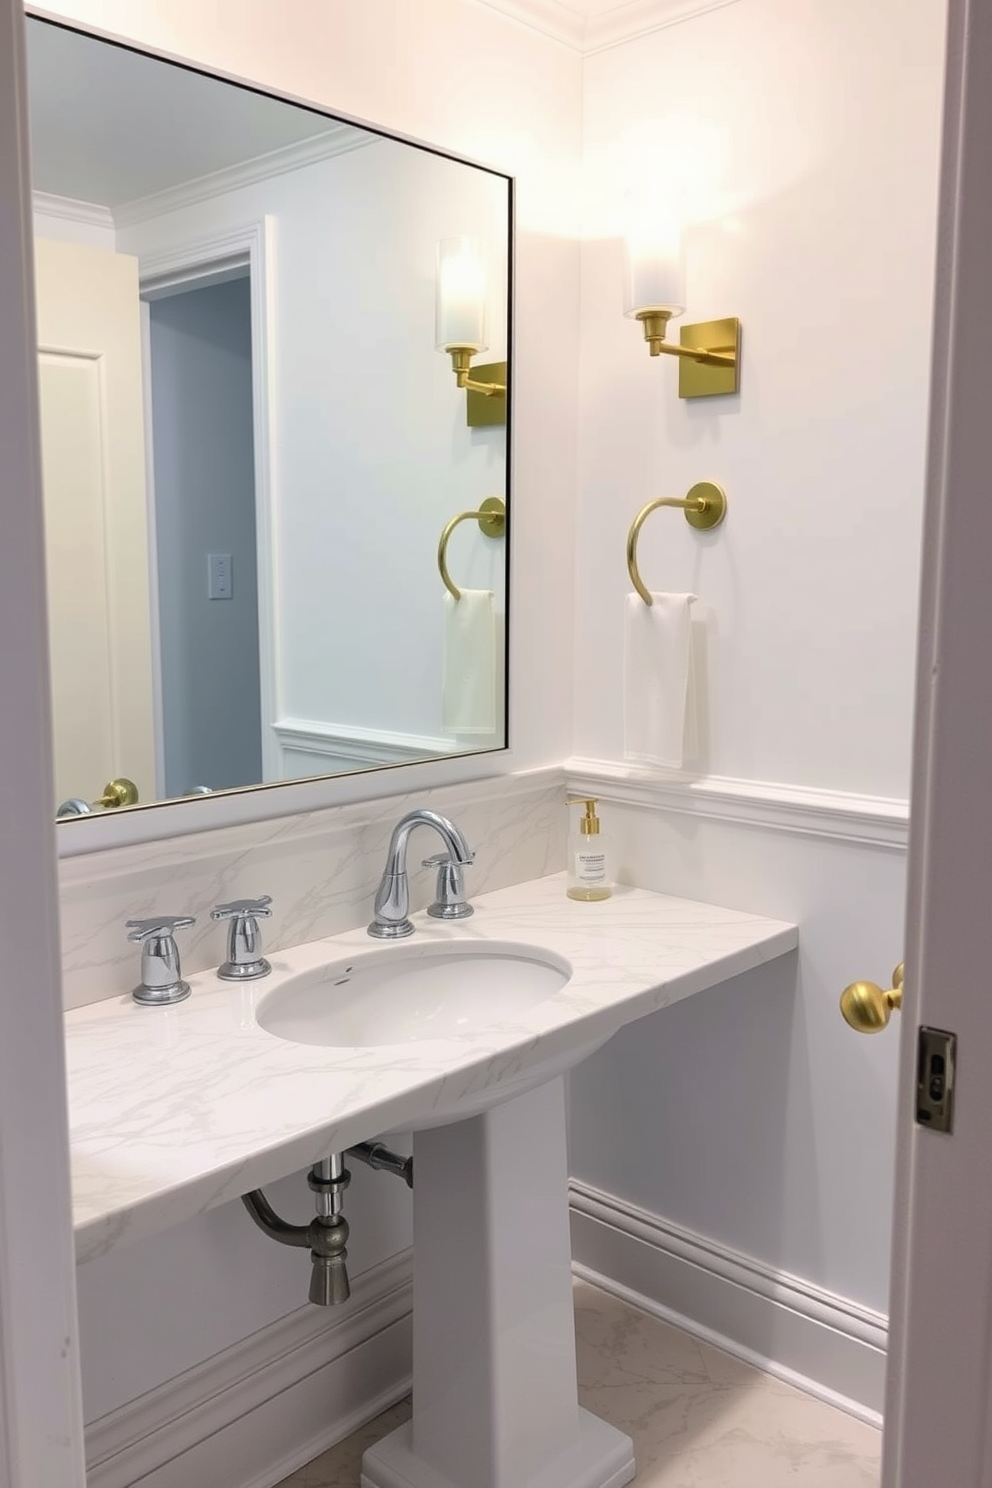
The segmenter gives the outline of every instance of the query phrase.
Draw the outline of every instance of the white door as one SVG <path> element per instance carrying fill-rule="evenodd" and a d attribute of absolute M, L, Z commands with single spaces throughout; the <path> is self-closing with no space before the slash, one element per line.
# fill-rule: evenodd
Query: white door
<path fill-rule="evenodd" d="M 905 1001 L 901 1031 L 900 1119 L 891 1301 L 891 1334 L 883 1459 L 883 1488 L 991 1488 L 992 1474 L 992 791 L 992 452 L 989 437 L 992 367 L 992 92 L 988 85 L 988 60 L 992 53 L 991 0 L 951 0 L 929 461 L 911 832 Z M 946 1136 L 915 1123 L 918 1025 L 956 1032 L 958 1045 L 952 1133 Z"/>
<path fill-rule="evenodd" d="M 110 779 L 122 775 L 136 782 L 141 800 L 155 799 L 149 583 L 142 389 L 142 354 L 137 259 L 94 247 L 46 240 L 35 241 L 42 447 L 54 729 L 56 797 L 96 798 Z"/>

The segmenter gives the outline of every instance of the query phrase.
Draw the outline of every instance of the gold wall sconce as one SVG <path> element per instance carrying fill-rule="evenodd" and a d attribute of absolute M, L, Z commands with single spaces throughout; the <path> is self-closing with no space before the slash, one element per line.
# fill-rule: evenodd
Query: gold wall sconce
<path fill-rule="evenodd" d="M 487 280 L 484 250 L 480 241 L 467 235 L 442 239 L 438 242 L 436 292 L 436 349 L 450 356 L 458 387 L 466 390 L 466 423 L 472 427 L 501 425 L 506 423 L 507 362 L 472 365 L 472 357 L 486 350 L 486 298 Z"/>
<path fill-rule="evenodd" d="M 684 274 L 682 234 L 672 220 L 655 211 L 630 228 L 624 239 L 625 278 L 624 315 L 640 321 L 652 358 L 664 354 L 679 357 L 679 397 L 690 398 L 732 394 L 739 392 L 740 322 L 736 316 L 681 326 L 679 345 L 666 340 L 669 321 L 683 314 L 685 307 Z"/>

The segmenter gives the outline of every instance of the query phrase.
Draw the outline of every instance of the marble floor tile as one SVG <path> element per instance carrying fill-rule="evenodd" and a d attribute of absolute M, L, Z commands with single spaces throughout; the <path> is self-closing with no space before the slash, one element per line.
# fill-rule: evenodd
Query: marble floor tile
<path fill-rule="evenodd" d="M 637 1465 L 636 1488 L 878 1488 L 881 1435 L 877 1430 L 585 1283 L 575 1283 L 576 1329 L 581 1404 L 633 1437 Z M 279 1484 L 280 1488 L 358 1488 L 363 1450 L 409 1416 L 409 1402 L 402 1402 Z"/>
<path fill-rule="evenodd" d="M 358 1488 L 362 1455 L 366 1449 L 408 1419 L 411 1412 L 410 1400 L 406 1399 L 378 1416 L 338 1444 L 278 1484 L 276 1488 Z"/>

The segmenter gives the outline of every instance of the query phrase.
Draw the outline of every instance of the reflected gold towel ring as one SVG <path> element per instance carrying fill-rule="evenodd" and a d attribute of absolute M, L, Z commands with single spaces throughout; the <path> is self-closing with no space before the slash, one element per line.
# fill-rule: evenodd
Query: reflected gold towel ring
<path fill-rule="evenodd" d="M 641 578 L 637 561 L 637 543 L 641 529 L 648 516 L 659 508 L 670 507 L 683 510 L 687 522 L 697 529 L 708 530 L 720 524 L 726 515 L 727 503 L 723 488 L 711 482 L 701 482 L 692 486 L 685 498 L 658 498 L 646 504 L 639 512 L 632 523 L 627 540 L 627 567 L 633 587 L 645 604 L 652 605 L 652 597 Z"/>
<path fill-rule="evenodd" d="M 477 520 L 480 531 L 488 537 L 497 538 L 504 536 L 506 525 L 506 509 L 504 501 L 498 497 L 491 497 L 483 501 L 479 510 L 462 512 L 453 517 L 444 527 L 439 541 L 437 559 L 440 576 L 446 588 L 456 602 L 461 598 L 461 592 L 451 578 L 447 563 L 447 545 L 451 535 L 459 523 L 471 519 Z"/>

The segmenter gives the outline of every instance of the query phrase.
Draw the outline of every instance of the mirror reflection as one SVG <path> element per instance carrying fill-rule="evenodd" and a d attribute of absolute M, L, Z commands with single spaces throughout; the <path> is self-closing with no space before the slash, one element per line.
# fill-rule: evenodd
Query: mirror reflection
<path fill-rule="evenodd" d="M 508 178 L 33 17 L 29 29 L 29 92 L 57 798 L 69 813 L 128 804 L 120 779 L 134 781 L 140 803 L 504 747 L 506 526 L 493 502 L 507 503 L 507 325 L 510 189 Z M 438 303 L 439 244 L 448 267 Z"/>

